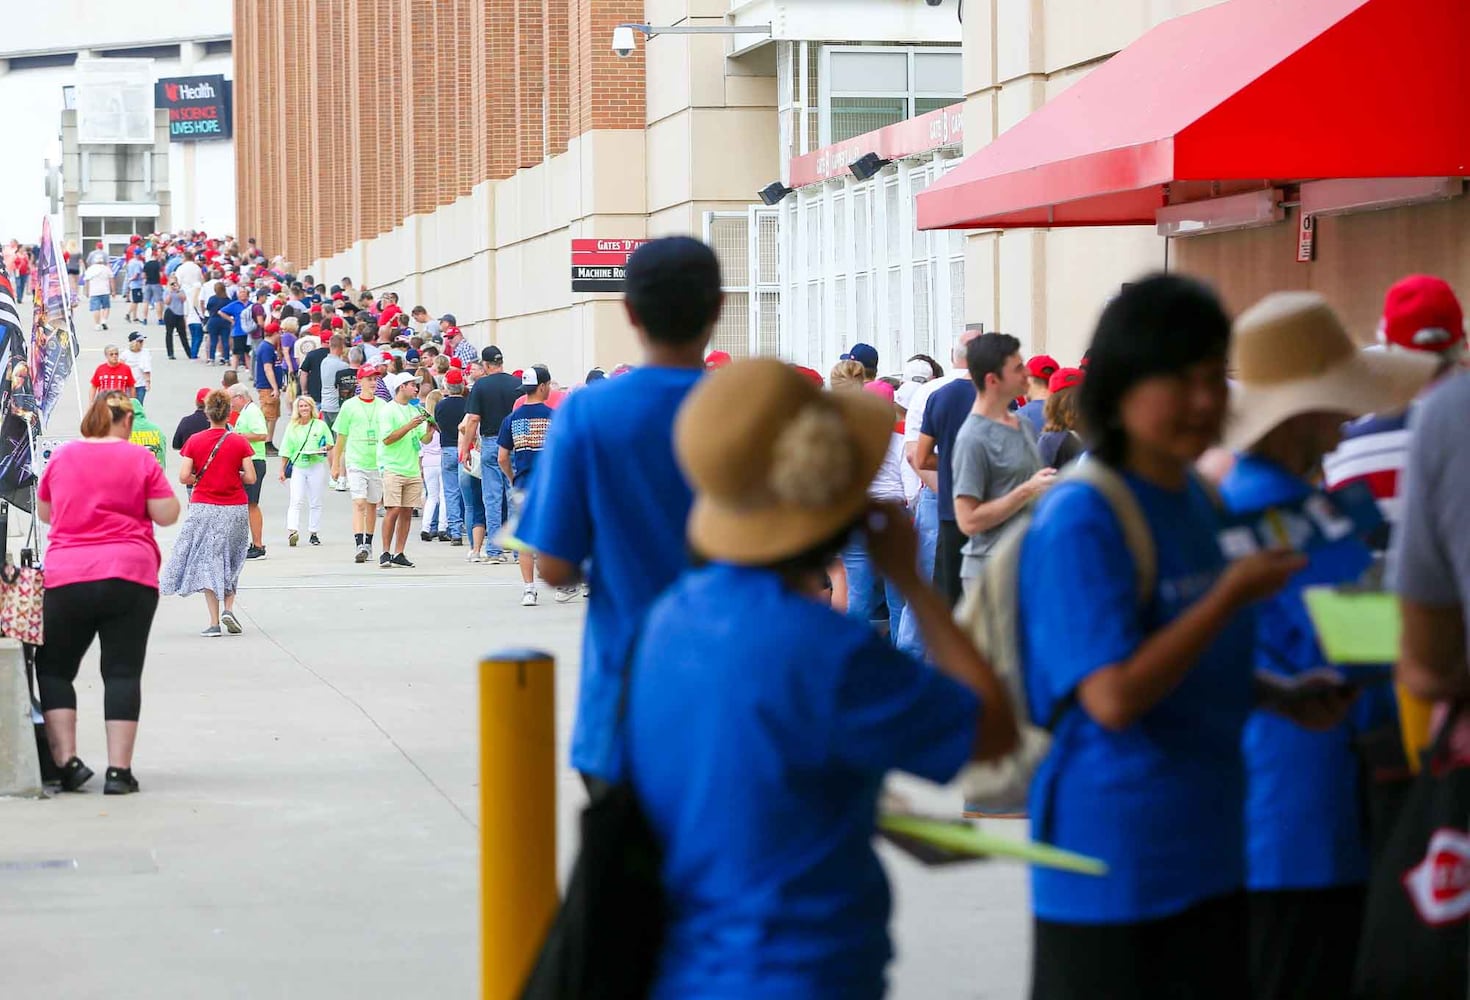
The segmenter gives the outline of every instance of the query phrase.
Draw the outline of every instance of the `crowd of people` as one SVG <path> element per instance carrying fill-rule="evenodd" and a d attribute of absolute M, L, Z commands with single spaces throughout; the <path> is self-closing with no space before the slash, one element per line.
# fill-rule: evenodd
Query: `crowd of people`
<path fill-rule="evenodd" d="M 91 776 L 74 754 L 76 644 L 137 643 L 93 598 L 99 587 L 138 603 L 158 593 L 206 595 L 209 637 L 242 631 L 232 609 L 242 566 L 267 554 L 259 492 L 273 458 L 289 491 L 286 544 L 317 544 L 326 494 L 351 494 L 354 562 L 409 570 L 408 539 L 468 547 L 468 561 L 519 565 L 528 607 L 544 581 L 561 601 L 589 594 L 571 760 L 594 797 L 630 788 L 659 846 L 666 918 L 652 996 L 882 996 L 889 959 L 887 882 L 872 845 L 882 778 L 894 769 L 945 783 L 978 764 L 1008 760 L 1030 723 L 1052 734 L 1025 804 L 1034 838 L 1107 863 L 1105 877 L 1039 867 L 1032 873 L 1033 997 L 1330 997 L 1350 995 L 1379 839 L 1365 806 L 1383 769 L 1365 768 L 1360 747 L 1388 732 L 1406 771 L 1429 744 L 1429 703 L 1468 694 L 1463 620 L 1470 556 L 1454 527 L 1465 460 L 1453 441 L 1470 392 L 1463 313 L 1444 281 L 1415 275 L 1388 291 L 1378 347 L 1361 349 L 1327 301 L 1311 293 L 1273 294 L 1232 320 L 1213 289 L 1188 277 L 1155 274 L 1125 286 L 1101 314 L 1086 353 L 1069 367 L 1004 333 L 962 333 L 947 364 L 920 354 L 885 368 L 872 345 L 855 343 L 828 372 L 708 351 L 723 299 L 714 251 L 687 236 L 648 241 L 627 262 L 625 296 L 644 357 L 568 392 L 543 364 L 509 372 L 499 347 L 470 345 L 454 319 L 340 282 L 329 287 L 246 245 L 188 235 L 138 240 L 125 271 L 169 290 L 140 300 L 129 321 L 181 306 L 181 355 L 226 369 L 172 437 L 191 502 L 162 574 L 150 527 L 179 517 L 160 475 L 119 463 L 118 528 L 138 542 L 138 572 L 99 576 L 78 511 L 50 501 L 96 445 L 66 446 L 41 479 L 62 590 L 91 588 L 47 604 L 47 629 L 84 625 L 42 661 L 43 698 L 66 788 Z M 1305 603 L 1308 587 L 1381 585 L 1403 596 L 1405 655 L 1396 692 L 1387 673 L 1322 679 L 1328 664 Z M 152 371 L 141 335 L 96 372 L 87 440 L 126 440 Z M 955 610 L 1003 587 L 1012 595 L 1019 684 L 1010 683 Z M 126 724 L 137 725 L 137 669 L 123 656 L 108 681 L 109 787 L 132 785 Z"/>

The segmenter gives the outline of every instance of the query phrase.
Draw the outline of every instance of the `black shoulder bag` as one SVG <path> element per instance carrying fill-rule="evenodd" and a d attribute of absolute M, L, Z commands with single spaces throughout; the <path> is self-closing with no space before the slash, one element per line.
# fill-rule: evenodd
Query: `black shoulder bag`
<path fill-rule="evenodd" d="M 565 893 L 522 994 L 522 1000 L 642 1000 L 651 989 L 662 945 L 666 921 L 666 902 L 661 880 L 662 852 L 628 777 L 595 793 L 580 818 L 580 847 Z M 618 714 L 618 729 L 624 728 L 636 641 L 626 660 Z"/>

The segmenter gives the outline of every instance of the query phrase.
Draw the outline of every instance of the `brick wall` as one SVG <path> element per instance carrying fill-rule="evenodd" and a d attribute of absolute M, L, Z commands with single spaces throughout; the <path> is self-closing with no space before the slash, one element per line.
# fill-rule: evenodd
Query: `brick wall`
<path fill-rule="evenodd" d="M 592 129 L 643 129 L 645 120 L 643 43 L 631 58 L 619 59 L 610 49 L 612 29 L 620 22 L 643 20 L 642 0 L 253 0 L 235 3 L 235 117 L 238 216 L 241 235 L 258 237 L 263 247 L 301 265 L 389 231 L 413 214 L 426 213 L 467 194 L 481 181 L 502 179 L 566 150 L 570 140 Z"/>

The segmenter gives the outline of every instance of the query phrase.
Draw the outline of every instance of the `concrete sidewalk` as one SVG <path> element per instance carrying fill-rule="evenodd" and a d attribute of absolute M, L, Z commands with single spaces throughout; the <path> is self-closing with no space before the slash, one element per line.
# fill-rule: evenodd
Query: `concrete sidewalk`
<path fill-rule="evenodd" d="M 263 500 L 268 557 L 247 564 L 237 607 L 246 634 L 210 640 L 196 635 L 206 622 L 202 598 L 163 598 L 154 624 L 144 685 L 144 708 L 135 768 L 143 793 L 123 798 L 100 795 L 105 758 L 96 647 L 79 677 L 80 755 L 99 773 L 84 793 L 42 801 L 0 801 L 0 939 L 8 959 L 0 984 L 5 996 L 49 995 L 66 998 L 347 998 L 472 997 L 478 992 L 477 741 L 475 663 L 491 647 L 541 647 L 557 655 L 562 863 L 569 864 L 581 789 L 565 758 L 585 602 L 557 605 L 543 588 L 541 607 L 521 608 L 518 570 L 464 563 L 465 548 L 419 542 L 417 521 L 407 550 L 416 570 L 353 564 L 347 494 L 328 493 L 320 548 L 285 545 L 286 492 L 273 459 Z M 1025 873 L 1021 868 L 983 864 L 933 872 L 887 855 L 896 895 L 894 997 L 1020 997 L 1027 978 Z M 167 358 L 154 342 L 155 383 L 147 413 L 170 434 L 200 386 L 218 386 L 221 369 Z M 121 323 L 109 335 L 83 330 L 82 378 L 101 361 L 101 344 L 127 339 Z M 954 794 L 906 784 L 926 807 L 953 810 Z M 73 431 L 78 420 L 69 396 L 51 431 Z M 500 822 L 515 822 L 515 803 L 504 803 Z M 158 532 L 165 558 L 176 529 Z"/>

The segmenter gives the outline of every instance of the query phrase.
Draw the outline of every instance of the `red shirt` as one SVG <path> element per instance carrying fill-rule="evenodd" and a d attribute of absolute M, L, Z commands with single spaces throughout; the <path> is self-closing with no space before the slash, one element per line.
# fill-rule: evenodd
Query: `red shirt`
<path fill-rule="evenodd" d="M 190 497 L 191 503 L 230 506 L 247 504 L 247 499 L 241 475 L 243 461 L 254 456 L 253 446 L 238 434 L 211 428 L 192 435 L 181 450 L 182 456 L 192 461 L 195 475 L 209 463 L 203 477 L 194 487 Z M 221 435 L 228 433 L 227 437 L 211 461 L 209 457 Z"/>
<path fill-rule="evenodd" d="M 92 377 L 91 384 L 101 392 L 117 390 L 126 391 L 133 389 L 136 383 L 131 367 L 119 361 L 116 365 L 105 363 L 99 366 Z"/>

